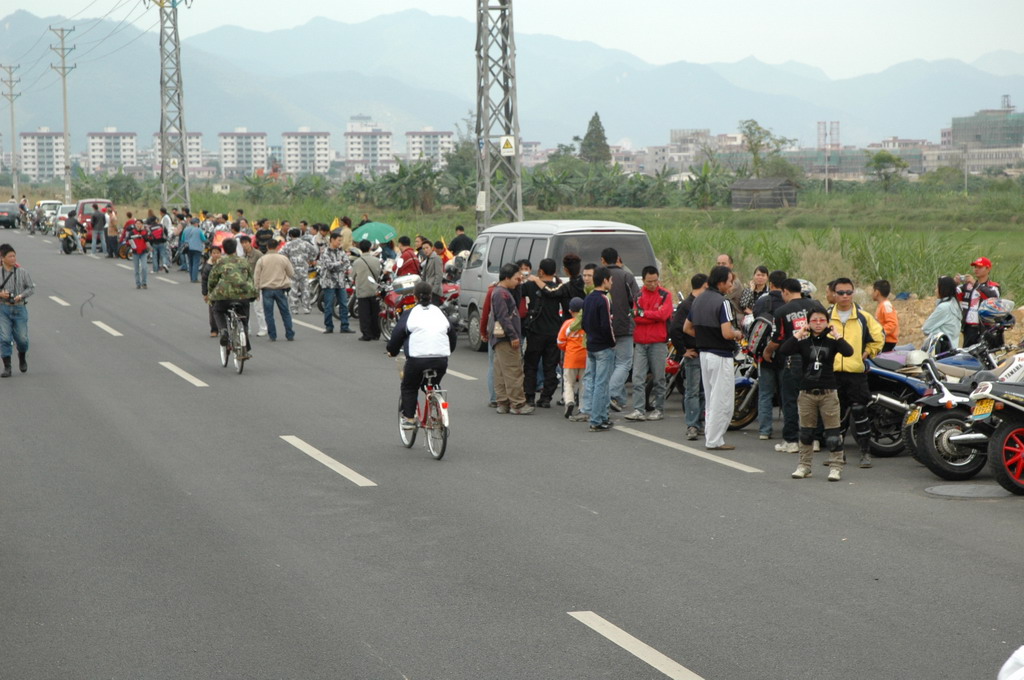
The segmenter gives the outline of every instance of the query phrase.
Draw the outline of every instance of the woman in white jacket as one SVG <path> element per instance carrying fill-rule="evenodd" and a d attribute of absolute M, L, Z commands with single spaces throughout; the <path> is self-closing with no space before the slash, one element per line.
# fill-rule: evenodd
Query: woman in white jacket
<path fill-rule="evenodd" d="M 959 303 L 956 298 L 956 284 L 953 278 L 948 276 L 938 278 L 937 289 L 937 295 L 938 299 L 934 310 L 923 325 L 922 330 L 925 335 L 926 341 L 941 334 L 949 338 L 953 348 L 960 347 L 960 336 L 962 325 L 962 313 Z"/>

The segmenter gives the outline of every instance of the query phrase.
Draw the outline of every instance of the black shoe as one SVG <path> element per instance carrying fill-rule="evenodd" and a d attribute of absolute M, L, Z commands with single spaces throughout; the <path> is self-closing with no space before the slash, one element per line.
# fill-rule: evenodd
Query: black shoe
<path fill-rule="evenodd" d="M 551 399 L 543 399 L 537 402 L 536 406 L 542 408 L 551 408 Z"/>
<path fill-rule="evenodd" d="M 350 329 L 346 328 L 344 329 L 339 330 L 339 333 L 344 334 L 353 334 L 356 332 Z"/>
<path fill-rule="evenodd" d="M 27 372 L 28 368 L 26 356 L 26 353 L 22 352 L 18 352 L 19 364 L 19 370 L 23 373 Z"/>
<path fill-rule="evenodd" d="M 11 364 L 11 357 L 4 357 L 2 358 L 4 368 L 2 373 L 0 373 L 0 378 L 11 377 L 12 373 Z"/>
<path fill-rule="evenodd" d="M 321 332 L 324 334 L 332 334 L 334 331 L 334 329 L 332 328 L 328 328 Z"/>
<path fill-rule="evenodd" d="M 592 425 L 589 427 L 589 431 L 594 432 L 602 432 L 610 430 L 612 427 L 611 421 L 607 421 L 597 425 Z"/>
<path fill-rule="evenodd" d="M 570 401 L 570 402 L 565 403 L 564 413 L 564 417 L 569 419 L 573 412 L 575 407 L 575 403 Z"/>
<path fill-rule="evenodd" d="M 230 341 L 228 333 L 226 330 L 220 332 L 220 345 L 226 347 L 230 345 Z"/>
<path fill-rule="evenodd" d="M 294 341 L 294 336 L 286 336 L 286 341 Z"/>

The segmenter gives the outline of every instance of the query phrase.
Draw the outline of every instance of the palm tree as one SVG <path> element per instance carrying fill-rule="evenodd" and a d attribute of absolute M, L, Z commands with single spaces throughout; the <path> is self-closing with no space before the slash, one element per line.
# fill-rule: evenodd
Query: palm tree
<path fill-rule="evenodd" d="M 274 182 L 272 178 L 266 175 L 251 175 L 243 178 L 243 181 L 246 186 L 245 191 L 246 198 L 253 203 L 262 203 L 266 201 L 271 194 L 271 188 Z"/>

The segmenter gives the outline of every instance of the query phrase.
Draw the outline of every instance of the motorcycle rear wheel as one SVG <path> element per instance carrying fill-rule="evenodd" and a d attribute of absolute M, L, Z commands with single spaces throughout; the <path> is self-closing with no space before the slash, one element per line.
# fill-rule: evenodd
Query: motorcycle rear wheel
<path fill-rule="evenodd" d="M 961 481 L 973 478 L 985 467 L 987 457 L 984 452 L 964 446 L 957 446 L 949 441 L 949 436 L 961 433 L 965 428 L 968 414 L 961 409 L 936 411 L 929 414 L 918 429 L 919 439 L 919 460 L 934 474 L 942 479 L 953 481 Z"/>
<path fill-rule="evenodd" d="M 746 410 L 741 411 L 740 407 L 751 391 L 756 390 L 758 386 L 756 382 L 735 389 L 734 406 L 734 412 L 733 417 L 728 427 L 729 430 L 736 430 L 744 428 L 756 419 L 758 414 L 758 398 L 756 394 L 751 397 Z"/>
<path fill-rule="evenodd" d="M 998 483 L 1005 489 L 1016 495 L 1024 495 L 1024 422 L 1016 421 L 1004 421 L 995 431 L 989 441 L 988 452 L 988 458 L 990 470 Z"/>
<path fill-rule="evenodd" d="M 74 244 L 71 238 L 64 238 L 61 242 L 61 248 L 64 254 L 71 254 L 74 249 Z"/>

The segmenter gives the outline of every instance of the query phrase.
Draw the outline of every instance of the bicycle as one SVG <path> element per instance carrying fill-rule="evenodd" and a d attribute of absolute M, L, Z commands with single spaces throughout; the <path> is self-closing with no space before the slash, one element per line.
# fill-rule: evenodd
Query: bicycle
<path fill-rule="evenodd" d="M 426 431 L 426 445 L 433 458 L 439 461 L 444 455 L 450 430 L 449 423 L 448 403 L 445 390 L 440 389 L 436 382 L 437 372 L 433 369 L 427 369 L 424 373 L 416 409 L 415 426 L 411 427 L 404 424 L 400 409 L 399 410 L 399 432 L 403 444 L 407 449 L 413 446 L 419 429 Z"/>
<path fill-rule="evenodd" d="M 247 340 L 245 328 L 239 315 L 240 303 L 232 303 L 226 313 L 229 344 L 220 346 L 220 353 L 221 365 L 225 368 L 228 364 L 229 358 L 233 357 L 234 368 L 239 375 L 243 372 L 245 361 L 251 357 L 246 347 Z"/>

